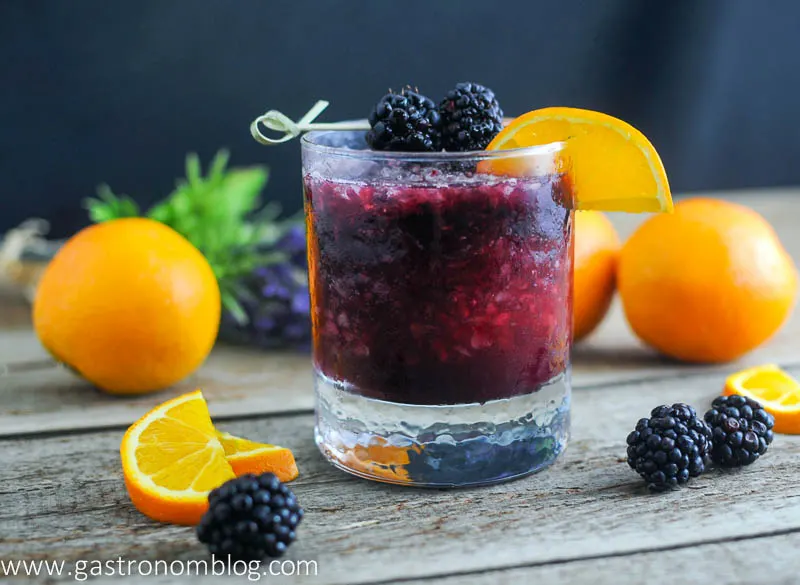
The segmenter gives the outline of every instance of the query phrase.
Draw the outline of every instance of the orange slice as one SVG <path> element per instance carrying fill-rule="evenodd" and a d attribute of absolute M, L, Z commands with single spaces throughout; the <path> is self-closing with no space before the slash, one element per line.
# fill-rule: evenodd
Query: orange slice
<path fill-rule="evenodd" d="M 368 446 L 359 445 L 345 454 L 344 459 L 349 467 L 368 476 L 383 479 L 391 483 L 403 484 L 411 481 L 407 468 L 411 460 L 412 454 L 420 454 L 423 448 L 417 444 L 406 447 L 392 445 L 382 438 L 376 436 Z"/>
<path fill-rule="evenodd" d="M 666 173 L 656 149 L 641 132 L 626 122 L 600 112 L 568 107 L 549 107 L 530 112 L 517 118 L 501 131 L 488 146 L 486 150 L 503 150 L 543 145 L 559 142 L 565 142 L 565 153 L 572 167 L 571 178 L 576 209 L 634 212 L 672 212 L 673 205 Z M 480 162 L 479 171 L 517 176 L 525 172 L 525 157 L 511 157 L 504 159 L 491 159 Z"/>
<path fill-rule="evenodd" d="M 205 400 L 199 390 L 170 400 L 154 408 L 128 429 L 121 444 L 121 457 L 125 483 L 132 502 L 138 510 L 154 520 L 186 525 L 197 524 L 208 506 L 207 497 L 210 490 L 235 477 L 233 470 L 225 457 L 225 451 L 212 424 Z"/>
<path fill-rule="evenodd" d="M 237 437 L 225 432 L 218 432 L 217 436 L 224 450 L 226 458 L 237 477 L 248 473 L 259 474 L 269 472 L 273 473 L 283 482 L 291 481 L 298 476 L 298 471 L 293 453 L 289 449 L 275 445 L 260 443 Z"/>
<path fill-rule="evenodd" d="M 774 432 L 790 434 L 800 434 L 800 383 L 778 366 L 773 364 L 767 364 L 746 369 L 730 376 L 726 380 L 724 394 L 729 395 L 736 394 L 751 398 L 759 402 L 775 418 Z"/>

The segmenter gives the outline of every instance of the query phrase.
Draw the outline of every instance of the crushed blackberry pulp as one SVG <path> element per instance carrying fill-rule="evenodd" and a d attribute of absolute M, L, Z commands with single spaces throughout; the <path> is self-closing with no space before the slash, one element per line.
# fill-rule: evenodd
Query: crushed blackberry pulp
<path fill-rule="evenodd" d="M 431 405 L 479 403 L 533 392 L 567 369 L 572 330 L 572 214 L 562 202 L 571 200 L 567 181 L 563 175 L 518 179 L 462 174 L 440 181 L 399 183 L 378 178 L 365 183 L 326 180 L 310 174 L 304 176 L 315 365 L 320 373 L 353 393 L 397 403 Z"/>

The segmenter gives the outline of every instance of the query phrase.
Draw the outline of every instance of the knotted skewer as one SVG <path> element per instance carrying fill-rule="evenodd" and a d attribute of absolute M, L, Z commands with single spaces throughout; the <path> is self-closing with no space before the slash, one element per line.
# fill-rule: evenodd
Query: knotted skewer
<path fill-rule="evenodd" d="M 292 121 L 288 116 L 276 110 L 270 110 L 255 119 L 250 126 L 251 134 L 256 141 L 264 145 L 273 145 L 283 143 L 298 137 L 301 133 L 316 130 L 346 130 L 353 131 L 370 129 L 369 124 L 365 121 L 325 123 L 316 123 L 312 122 L 328 107 L 329 102 L 320 99 L 301 119 L 296 122 Z M 275 132 L 283 133 L 280 138 L 272 138 L 264 134 L 261 130 L 261 125 Z"/>

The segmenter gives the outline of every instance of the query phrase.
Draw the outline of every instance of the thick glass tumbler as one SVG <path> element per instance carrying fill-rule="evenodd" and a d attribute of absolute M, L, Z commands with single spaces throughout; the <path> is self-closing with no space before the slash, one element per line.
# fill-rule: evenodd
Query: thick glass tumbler
<path fill-rule="evenodd" d="M 323 454 L 337 467 L 369 479 L 420 486 L 447 487 L 490 483 L 525 475 L 551 464 L 565 447 L 569 430 L 573 231 L 572 197 L 562 143 L 517 150 L 464 153 L 404 153 L 367 151 L 362 132 L 311 132 L 302 138 L 303 170 L 313 328 L 313 358 L 316 380 L 316 441 Z"/>

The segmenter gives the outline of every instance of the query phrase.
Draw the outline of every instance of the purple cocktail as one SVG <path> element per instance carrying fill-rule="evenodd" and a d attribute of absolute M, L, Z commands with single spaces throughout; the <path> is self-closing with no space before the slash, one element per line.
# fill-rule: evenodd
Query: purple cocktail
<path fill-rule="evenodd" d="M 304 174 L 314 346 L 318 399 L 317 440 L 324 453 L 337 465 L 370 478 L 419 485 L 447 486 L 490 482 L 526 474 L 551 462 L 563 448 L 567 435 L 569 404 L 569 357 L 572 323 L 572 218 L 570 184 L 559 163 L 560 145 L 497 153 L 416 155 L 358 150 L 358 134 L 327 132 L 304 136 Z M 486 171 L 480 161 L 516 157 L 515 168 L 526 171 L 511 177 Z"/>

